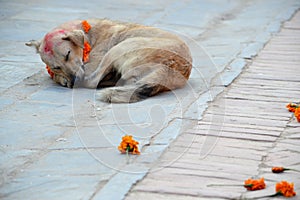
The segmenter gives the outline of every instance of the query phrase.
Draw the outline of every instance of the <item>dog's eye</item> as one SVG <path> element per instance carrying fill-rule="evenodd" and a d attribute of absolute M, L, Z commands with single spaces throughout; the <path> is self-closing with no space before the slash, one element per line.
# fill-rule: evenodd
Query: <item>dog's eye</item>
<path fill-rule="evenodd" d="M 57 66 L 52 68 L 54 69 L 52 70 L 61 70 L 61 67 Z"/>
<path fill-rule="evenodd" d="M 71 52 L 72 51 L 68 51 L 67 55 L 65 57 L 65 61 L 68 61 L 69 60 L 69 56 Z"/>

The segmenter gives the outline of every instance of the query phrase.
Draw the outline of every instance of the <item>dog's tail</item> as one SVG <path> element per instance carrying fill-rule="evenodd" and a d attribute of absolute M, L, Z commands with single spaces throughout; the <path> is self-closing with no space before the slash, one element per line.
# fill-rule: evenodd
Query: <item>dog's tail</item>
<path fill-rule="evenodd" d="M 112 87 L 102 89 L 96 94 L 98 99 L 102 101 L 114 103 L 131 103 L 140 101 L 163 91 L 167 91 L 168 89 L 163 86 L 159 85 L 145 84 L 141 85 L 128 85 Z"/>

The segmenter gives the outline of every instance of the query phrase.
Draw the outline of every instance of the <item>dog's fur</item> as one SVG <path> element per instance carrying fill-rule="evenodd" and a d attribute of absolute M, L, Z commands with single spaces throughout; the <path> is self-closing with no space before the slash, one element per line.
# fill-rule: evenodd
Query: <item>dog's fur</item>
<path fill-rule="evenodd" d="M 72 88 L 73 86 L 91 88 L 103 88 L 98 93 L 98 99 L 109 102 L 135 102 L 158 93 L 183 87 L 188 79 L 191 72 L 192 64 L 192 60 L 189 49 L 185 43 L 176 36 L 168 32 L 155 28 L 136 24 L 116 22 L 105 19 L 92 19 L 87 21 L 92 26 L 89 32 L 85 33 L 81 26 L 81 21 L 72 21 L 61 25 L 50 32 L 40 41 L 31 41 L 25 44 L 29 46 L 34 46 L 41 57 L 42 61 L 46 63 L 54 73 L 53 80 L 63 86 Z M 86 41 L 90 43 L 91 49 L 88 62 L 84 63 L 82 60 L 84 43 Z"/>

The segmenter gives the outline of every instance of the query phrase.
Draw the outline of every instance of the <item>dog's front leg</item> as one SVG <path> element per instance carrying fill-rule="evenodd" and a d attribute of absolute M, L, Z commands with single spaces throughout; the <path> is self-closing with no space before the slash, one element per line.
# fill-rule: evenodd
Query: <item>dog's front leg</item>
<path fill-rule="evenodd" d="M 97 88 L 97 87 L 99 83 L 105 76 L 111 72 L 113 68 L 112 65 L 113 64 L 106 65 L 102 62 L 101 62 L 93 73 L 85 75 L 84 77 L 83 84 L 84 87 L 93 89 Z M 89 66 L 84 66 L 87 67 Z"/>

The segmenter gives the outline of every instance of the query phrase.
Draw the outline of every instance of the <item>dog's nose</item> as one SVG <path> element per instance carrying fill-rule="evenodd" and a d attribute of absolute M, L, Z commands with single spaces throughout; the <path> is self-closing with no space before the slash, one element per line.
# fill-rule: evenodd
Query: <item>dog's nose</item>
<path fill-rule="evenodd" d="M 71 78 L 71 88 L 73 88 L 75 84 L 76 78 L 76 76 L 72 75 Z"/>

